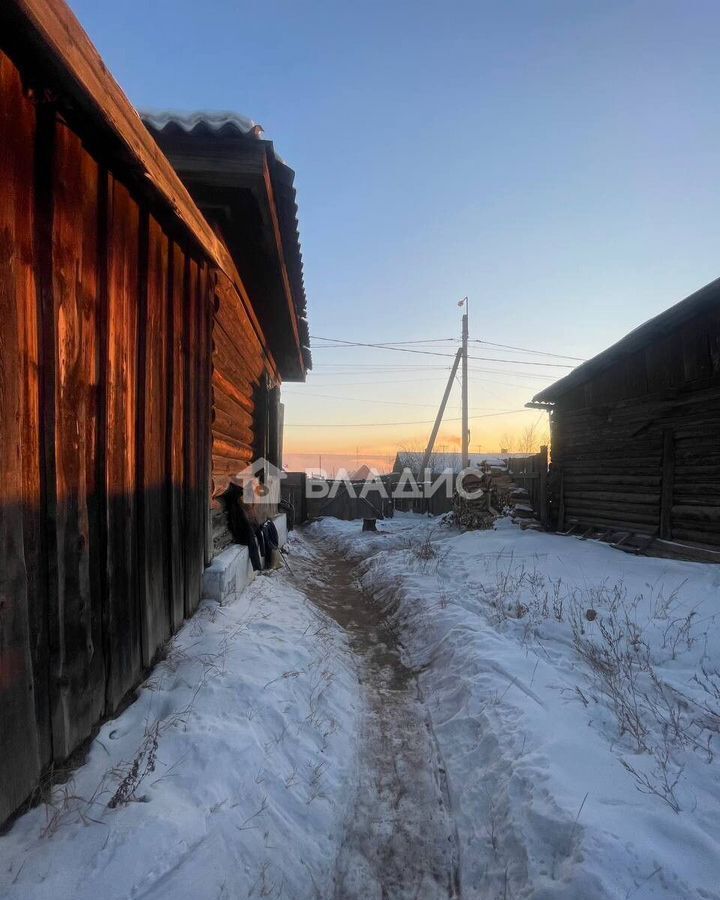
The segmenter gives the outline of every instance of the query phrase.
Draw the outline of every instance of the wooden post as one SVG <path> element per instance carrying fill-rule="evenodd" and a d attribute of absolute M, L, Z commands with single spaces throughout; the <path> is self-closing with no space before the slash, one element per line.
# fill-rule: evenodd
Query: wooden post
<path fill-rule="evenodd" d="M 538 511 L 541 523 L 546 529 L 549 523 L 549 516 L 547 490 L 548 456 L 548 446 L 541 446 L 538 456 L 539 467 L 538 494 Z"/>
<path fill-rule="evenodd" d="M 469 302 L 467 297 L 464 298 L 465 310 L 462 320 L 462 408 L 461 465 L 463 469 L 469 467 L 469 442 L 468 399 L 468 308 Z"/>
<path fill-rule="evenodd" d="M 565 532 L 565 508 L 564 485 L 564 473 L 560 471 L 560 489 L 559 504 L 557 522 L 557 532 Z"/>
<path fill-rule="evenodd" d="M 663 430 L 663 457 L 661 491 L 660 526 L 660 538 L 667 540 L 672 540 L 672 514 L 675 460 L 675 441 L 674 432 L 670 428 Z"/>

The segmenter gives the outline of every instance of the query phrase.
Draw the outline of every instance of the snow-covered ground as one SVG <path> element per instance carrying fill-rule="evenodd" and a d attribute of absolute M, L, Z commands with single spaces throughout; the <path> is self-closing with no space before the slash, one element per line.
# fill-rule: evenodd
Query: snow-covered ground
<path fill-rule="evenodd" d="M 85 762 L 66 783 L 53 788 L 50 801 L 24 814 L 0 840 L 0 896 L 25 900 L 110 900 L 114 898 L 191 899 L 260 897 L 312 898 L 332 895 L 333 868 L 355 782 L 355 739 L 359 688 L 345 633 L 294 588 L 288 571 L 258 577 L 243 594 L 224 606 L 207 602 L 169 644 L 167 656 L 137 693 L 139 698 L 118 717 L 101 728 Z M 295 553 L 306 552 L 301 541 L 294 541 Z"/>
<path fill-rule="evenodd" d="M 633 898 L 720 898 L 720 738 L 720 567 L 624 555 L 602 544 L 519 529 L 502 520 L 496 530 L 461 534 L 421 517 L 404 515 L 379 523 L 382 534 L 360 533 L 359 523 L 324 519 L 310 527 L 310 534 L 357 563 L 363 587 L 394 618 L 404 649 L 404 661 L 417 671 L 445 764 L 460 842 L 462 891 L 464 898 Z"/>
<path fill-rule="evenodd" d="M 715 744 L 720 741 L 720 567 L 628 556 L 597 543 L 521 530 L 502 520 L 494 531 L 460 533 L 435 521 L 407 514 L 379 523 L 380 533 L 361 533 L 360 523 L 324 519 L 291 540 L 290 569 L 261 576 L 228 605 L 206 603 L 176 637 L 131 706 L 101 728 L 84 764 L 0 838 L 0 896 L 20 900 L 279 898 L 379 897 L 388 885 L 342 891 L 343 859 L 368 842 L 352 828 L 385 835 L 394 820 L 382 803 L 392 785 L 375 757 L 393 745 L 393 722 L 410 739 L 402 714 L 411 711 L 422 729 L 427 710 L 430 743 L 416 754 L 417 782 L 437 780 L 439 790 L 413 791 L 413 768 L 400 766 L 398 803 L 425 796 L 425 808 L 407 812 L 436 819 L 436 834 L 447 834 L 462 893 L 449 883 L 448 897 L 553 900 L 720 898 L 720 771 Z M 369 698 L 383 696 L 364 681 L 374 672 L 360 650 L 387 626 L 411 676 L 405 693 L 395 684 L 397 714 L 368 709 Z M 333 551 L 353 563 L 367 602 L 382 605 L 388 621 L 359 633 L 350 565 L 334 563 Z M 383 846 L 367 847 L 368 858 L 404 845 L 387 834 Z M 448 822 L 426 803 L 441 794 Z M 379 723 L 377 740 L 368 740 L 368 721 Z M 401 878 L 407 847 L 393 863 Z M 393 655 L 377 637 L 381 661 Z M 356 623 L 350 636 L 339 623 Z"/>

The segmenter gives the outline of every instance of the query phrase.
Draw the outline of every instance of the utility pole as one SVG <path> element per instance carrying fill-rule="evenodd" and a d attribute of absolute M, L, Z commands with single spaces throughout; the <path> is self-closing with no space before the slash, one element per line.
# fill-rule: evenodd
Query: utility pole
<path fill-rule="evenodd" d="M 462 319 L 462 346 L 461 350 L 462 354 L 462 467 L 465 468 L 469 466 L 469 433 L 468 410 L 468 310 L 469 302 L 466 296 L 460 305 L 464 303 L 465 309 Z"/>
<path fill-rule="evenodd" d="M 439 409 L 436 418 L 424 455 L 421 466 L 420 475 L 424 478 L 424 472 L 428 465 L 450 393 L 462 355 L 461 348 L 456 355 Z"/>

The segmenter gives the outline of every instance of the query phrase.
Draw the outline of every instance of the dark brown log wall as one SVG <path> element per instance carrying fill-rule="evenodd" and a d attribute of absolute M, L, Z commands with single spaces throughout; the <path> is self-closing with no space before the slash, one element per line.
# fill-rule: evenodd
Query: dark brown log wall
<path fill-rule="evenodd" d="M 644 349 L 619 360 L 603 372 L 558 399 L 551 415 L 553 465 L 562 472 L 565 520 L 656 534 L 668 539 L 720 546 L 720 310 L 711 310 L 668 334 L 661 334 Z"/>
<path fill-rule="evenodd" d="M 49 103 L 34 103 L 24 89 L 19 72 L 7 56 L 0 54 L 0 443 L 0 737 L 0 822 L 29 795 L 44 768 L 61 762 L 90 735 L 98 720 L 114 711 L 138 681 L 164 641 L 198 605 L 207 550 L 210 469 L 211 339 L 214 294 L 209 267 L 191 236 L 175 223 L 161 221 L 131 177 L 106 168 L 95 146 L 92 152 Z M 243 412 L 223 423 L 225 439 L 234 454 L 252 443 L 253 391 L 263 365 L 258 339 L 230 321 L 233 309 L 227 305 L 222 344 L 230 351 L 220 393 Z"/>

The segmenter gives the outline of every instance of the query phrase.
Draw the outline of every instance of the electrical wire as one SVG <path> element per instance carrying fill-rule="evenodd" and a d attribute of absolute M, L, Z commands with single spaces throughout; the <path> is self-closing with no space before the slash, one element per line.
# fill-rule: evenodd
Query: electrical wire
<path fill-rule="evenodd" d="M 385 374 L 391 374 L 397 371 L 407 374 L 413 371 L 426 372 L 431 369 L 446 373 L 450 372 L 449 367 L 441 366 L 400 367 L 397 369 L 384 367 L 367 369 L 362 366 L 353 366 L 348 369 L 334 371 L 334 364 L 327 364 L 330 370 L 320 371 L 313 371 L 313 377 L 322 377 L 326 376 L 333 377 L 339 375 L 366 374 L 380 375 Z M 497 375 L 520 379 L 541 379 L 547 383 L 548 373 L 518 372 L 496 369 L 488 369 L 477 367 L 469 367 L 468 372 L 474 376 L 481 375 Z M 517 382 L 518 386 L 522 386 L 522 382 Z M 473 380 L 483 380 L 481 377 Z M 379 384 L 384 382 L 372 382 Z"/>
<path fill-rule="evenodd" d="M 425 403 L 419 403 L 399 401 L 381 400 L 373 398 L 356 398 L 333 395 L 318 394 L 311 392 L 293 392 L 283 391 L 283 397 L 293 397 L 297 398 L 308 397 L 312 397 L 337 400 L 345 402 L 361 402 L 377 404 L 423 407 L 436 407 L 437 403 L 433 402 Z"/>
<path fill-rule="evenodd" d="M 554 352 L 510 345 L 479 339 L 469 339 L 471 343 L 477 343 L 490 348 L 495 348 L 561 359 L 567 359 L 577 362 L 585 362 L 585 359 L 566 354 L 559 354 Z M 391 348 L 398 346 L 446 343 L 460 344 L 460 338 L 449 338 L 421 339 L 406 341 L 373 342 L 367 346 Z M 336 343 L 339 339 L 328 338 L 313 336 L 312 340 L 323 340 L 329 342 Z M 327 347 L 317 347 L 313 349 L 330 349 Z M 348 342 L 354 345 L 361 345 L 356 342 Z"/>
<path fill-rule="evenodd" d="M 313 375 L 326 374 L 326 369 L 340 369 L 361 372 L 367 372 L 371 374 L 393 371 L 406 372 L 435 370 L 449 373 L 451 366 L 444 364 L 404 365 L 378 364 L 344 363 L 329 362 L 315 364 L 322 371 L 317 371 L 313 368 Z M 547 379 L 550 374 L 537 372 L 520 371 L 504 368 L 495 368 L 470 366 L 469 371 L 488 374 L 505 374 L 520 377 L 535 377 Z"/>
<path fill-rule="evenodd" d="M 284 423 L 285 427 L 316 427 L 320 428 L 333 427 L 341 427 L 345 428 L 358 427 L 390 427 L 410 425 L 430 424 L 434 424 L 435 420 L 423 420 L 407 422 L 353 423 Z M 472 420 L 533 411 L 525 408 L 520 409 L 506 410 L 480 415 L 468 416 Z M 443 422 L 456 421 L 462 421 L 462 417 L 455 417 L 447 418 L 443 417 Z"/>
<path fill-rule="evenodd" d="M 311 340 L 325 340 L 344 347 L 359 347 L 388 350 L 399 352 L 446 357 L 451 358 L 457 355 L 437 351 L 412 349 L 412 348 L 362 342 L 357 342 L 311 336 Z M 517 360 L 475 356 L 467 356 L 470 360 L 500 362 L 515 365 L 530 365 L 557 368 L 573 368 L 571 364 L 552 363 L 536 361 Z M 314 346 L 313 350 L 324 349 L 333 349 L 332 347 Z"/>
<path fill-rule="evenodd" d="M 399 401 L 378 400 L 373 398 L 356 398 L 333 395 L 318 394 L 309 392 L 296 393 L 284 391 L 282 397 L 308 397 L 330 399 L 346 402 L 361 402 L 375 404 L 407 406 L 426 408 L 437 408 L 437 402 L 419 403 Z M 492 407 L 477 407 L 476 410 L 490 411 L 495 412 L 505 412 Z M 448 408 L 459 409 L 458 405 Z"/>
<path fill-rule="evenodd" d="M 546 351 L 542 351 L 485 341 L 480 339 L 470 339 L 470 343 L 476 343 L 491 347 L 496 347 L 502 349 L 528 353 L 573 360 L 573 361 L 582 362 L 587 361 L 583 358 L 580 358 L 564 354 L 559 354 Z"/>

